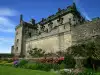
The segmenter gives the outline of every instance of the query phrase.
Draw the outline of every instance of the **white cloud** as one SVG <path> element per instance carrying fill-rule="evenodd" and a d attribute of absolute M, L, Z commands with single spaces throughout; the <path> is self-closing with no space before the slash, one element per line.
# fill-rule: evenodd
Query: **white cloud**
<path fill-rule="evenodd" d="M 8 8 L 0 8 L 0 16 L 16 16 L 18 13 L 18 11 Z"/>
<path fill-rule="evenodd" d="M 0 44 L 7 43 L 12 43 L 14 40 L 14 38 L 4 37 L 5 36 L 0 36 Z"/>
<path fill-rule="evenodd" d="M 2 26 L 7 26 L 11 27 L 15 25 L 12 24 L 14 24 L 11 20 L 6 17 L 0 17 L 0 24 L 4 25 Z"/>
<path fill-rule="evenodd" d="M 88 13 L 87 15 L 85 11 L 83 11 L 82 14 L 84 15 L 87 20 L 91 21 L 91 19 L 88 15 Z"/>
<path fill-rule="evenodd" d="M 0 8 L 0 32 L 14 32 L 15 26 L 16 24 L 7 17 L 11 16 L 15 16 L 19 14 L 18 11 L 8 8 Z"/>
<path fill-rule="evenodd" d="M 11 46 L 12 46 L 14 42 L 14 38 L 4 37 L 5 36 L 0 36 L 0 53 L 10 53 L 11 51 Z"/>
<path fill-rule="evenodd" d="M 15 26 L 16 24 L 9 18 L 14 16 L 15 16 L 19 13 L 18 12 L 9 8 L 0 8 L 0 33 L 5 32 L 7 33 L 3 34 L 2 35 L 4 36 L 0 36 L 0 53 L 10 53 L 11 51 L 11 46 L 13 45 L 14 41 L 14 37 L 11 37 L 9 34 L 9 32 L 13 35 L 15 31 Z M 9 16 L 10 16 L 11 17 L 9 17 Z M 6 36 L 6 34 L 7 34 L 7 35 Z"/>
<path fill-rule="evenodd" d="M 81 11 L 82 14 L 86 19 L 91 21 L 91 19 L 88 15 L 88 13 L 86 13 L 85 9 L 82 7 L 84 7 L 81 2 L 81 0 L 73 0 L 76 4 L 78 10 Z"/>
<path fill-rule="evenodd" d="M 15 24 L 15 23 L 11 21 L 11 20 L 6 17 L 0 17 L 0 32 L 14 32 Z"/>

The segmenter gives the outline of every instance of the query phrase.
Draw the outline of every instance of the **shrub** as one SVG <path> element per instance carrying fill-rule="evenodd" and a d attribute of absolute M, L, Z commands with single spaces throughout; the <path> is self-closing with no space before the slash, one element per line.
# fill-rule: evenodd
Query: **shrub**
<path fill-rule="evenodd" d="M 67 56 L 66 54 L 63 62 L 65 65 L 66 63 L 65 68 L 74 68 L 75 66 L 75 62 L 74 58 L 70 55 L 67 54 Z"/>
<path fill-rule="evenodd" d="M 8 61 L 6 61 L 2 60 L 1 63 L 4 64 L 8 63 Z"/>
<path fill-rule="evenodd" d="M 51 69 L 58 70 L 59 69 L 59 65 L 58 64 L 54 64 L 44 63 L 27 63 L 22 66 L 20 67 L 27 69 L 39 70 L 46 71 L 50 71 Z"/>
<path fill-rule="evenodd" d="M 86 70 L 82 72 L 77 73 L 71 72 L 67 72 L 63 70 L 64 71 L 60 71 L 60 74 L 63 75 L 95 75 L 95 72 L 91 70 Z"/>
<path fill-rule="evenodd" d="M 11 63 L 0 63 L 1 66 L 13 66 L 13 64 Z"/>
<path fill-rule="evenodd" d="M 28 61 L 27 60 L 23 60 L 23 59 L 19 61 L 18 65 L 19 67 L 23 67 L 24 65 L 28 63 Z"/>
<path fill-rule="evenodd" d="M 10 63 L 14 61 L 11 59 L 6 60 L 9 62 L 7 63 Z"/>
<path fill-rule="evenodd" d="M 63 70 L 64 71 L 60 71 L 60 74 L 63 75 L 75 75 L 75 74 L 71 72 L 67 72 Z"/>
<path fill-rule="evenodd" d="M 38 63 L 37 65 L 37 69 L 45 71 L 50 71 L 51 67 L 52 69 L 52 64 L 44 63 Z"/>
<path fill-rule="evenodd" d="M 0 62 L 1 64 L 2 60 L 0 60 Z"/>
<path fill-rule="evenodd" d="M 80 73 L 77 74 L 79 75 L 95 75 L 95 72 L 93 70 L 89 69 L 86 70 Z"/>
<path fill-rule="evenodd" d="M 51 67 L 49 64 L 38 63 L 34 63 L 32 64 L 28 63 L 24 65 L 23 68 L 36 70 L 37 70 L 50 71 Z"/>
<path fill-rule="evenodd" d="M 61 69 L 60 68 L 59 64 L 52 64 L 52 69 L 57 70 Z"/>
<path fill-rule="evenodd" d="M 30 69 L 37 70 L 37 65 L 35 63 L 33 64 L 28 63 L 24 65 L 23 68 L 28 69 Z"/>
<path fill-rule="evenodd" d="M 59 65 L 60 69 L 64 69 L 66 65 L 63 63 L 62 63 Z"/>
<path fill-rule="evenodd" d="M 4 66 L 13 66 L 13 64 L 11 63 L 8 63 L 4 64 Z"/>

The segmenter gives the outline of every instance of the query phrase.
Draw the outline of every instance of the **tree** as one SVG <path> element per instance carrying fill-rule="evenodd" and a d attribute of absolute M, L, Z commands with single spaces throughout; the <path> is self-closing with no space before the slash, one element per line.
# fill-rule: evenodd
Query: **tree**
<path fill-rule="evenodd" d="M 68 49 L 69 54 L 71 54 L 73 56 L 78 56 L 76 57 L 81 56 L 87 56 L 86 53 L 85 48 L 84 50 L 85 45 L 83 44 L 77 44 L 79 45 L 74 45 L 69 48 Z"/>
<path fill-rule="evenodd" d="M 68 47 L 68 51 L 71 55 L 76 56 L 89 57 L 97 59 L 100 59 L 100 44 L 99 43 L 95 41 L 96 42 L 93 41 L 89 41 L 89 42 L 76 45 L 74 45 L 69 48 Z"/>
<path fill-rule="evenodd" d="M 28 51 L 28 53 L 33 57 L 41 57 L 45 55 L 45 51 L 44 51 L 41 49 L 35 48 Z"/>
<path fill-rule="evenodd" d="M 100 45 L 99 41 L 95 41 L 98 39 L 95 39 L 91 41 L 87 41 L 87 44 L 86 42 L 84 43 L 71 46 L 68 50 L 69 54 L 71 54 L 74 58 L 76 62 L 75 68 L 83 68 L 84 64 L 84 59 L 85 61 L 88 57 L 89 58 L 97 60 L 100 60 Z M 93 65 L 93 64 L 91 61 L 92 65 Z"/>

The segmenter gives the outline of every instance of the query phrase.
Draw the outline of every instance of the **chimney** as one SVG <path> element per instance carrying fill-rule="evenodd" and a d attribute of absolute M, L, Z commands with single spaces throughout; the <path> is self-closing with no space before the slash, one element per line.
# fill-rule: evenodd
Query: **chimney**
<path fill-rule="evenodd" d="M 20 18 L 20 24 L 24 23 L 23 22 L 23 15 L 21 13 Z"/>
<path fill-rule="evenodd" d="M 35 25 L 35 19 L 31 19 L 31 24 Z"/>
<path fill-rule="evenodd" d="M 61 8 L 58 8 L 58 12 L 61 12 Z"/>

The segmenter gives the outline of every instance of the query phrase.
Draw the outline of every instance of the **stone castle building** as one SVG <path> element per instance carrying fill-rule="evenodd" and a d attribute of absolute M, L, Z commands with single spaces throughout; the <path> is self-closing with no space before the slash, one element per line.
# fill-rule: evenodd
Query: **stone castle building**
<path fill-rule="evenodd" d="M 22 55 L 26 55 L 24 56 L 29 57 L 28 50 L 32 49 L 33 48 L 40 48 L 44 50 L 48 53 L 48 52 L 52 52 L 54 53 L 58 51 L 64 51 L 69 47 L 80 42 L 82 40 L 86 40 L 86 39 L 100 35 L 100 22 L 99 17 L 97 20 L 89 21 L 85 21 L 85 20 L 77 10 L 74 2 L 73 5 L 69 6 L 65 9 L 61 9 L 59 8 L 57 13 L 54 15 L 52 15 L 45 19 L 43 17 L 42 20 L 36 24 L 34 18 L 33 20 L 32 18 L 30 23 L 23 21 L 23 15 L 20 16 L 20 24 L 15 28 L 16 32 L 14 46 L 12 46 L 12 53 L 19 56 Z"/>

